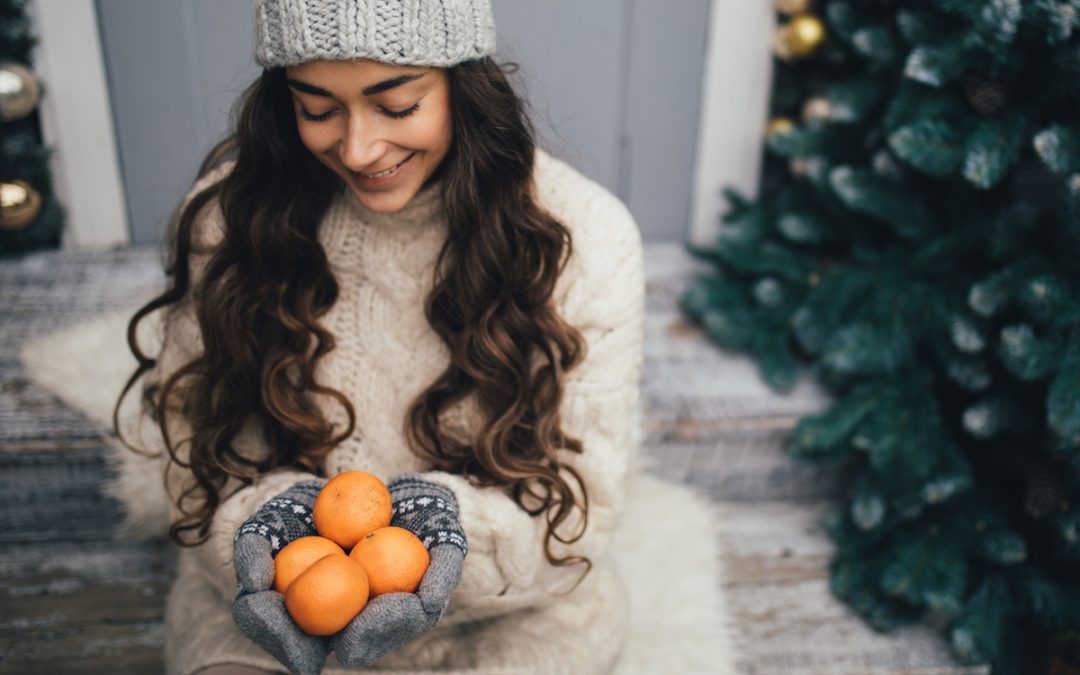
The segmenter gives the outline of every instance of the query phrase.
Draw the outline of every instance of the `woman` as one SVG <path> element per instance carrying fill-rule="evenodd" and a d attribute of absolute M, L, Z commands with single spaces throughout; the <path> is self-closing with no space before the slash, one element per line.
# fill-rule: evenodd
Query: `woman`
<path fill-rule="evenodd" d="M 181 546 L 177 577 L 166 603 L 166 662 L 169 673 L 325 672 L 364 665 L 399 672 L 606 672 L 618 656 L 625 627 L 625 590 L 612 571 L 607 543 L 619 515 L 626 466 L 637 445 L 644 288 L 640 232 L 625 206 L 602 187 L 537 148 L 523 105 L 493 60 L 494 28 L 489 0 L 294 2 L 256 1 L 257 59 L 265 72 L 243 95 L 235 132 L 210 153 L 170 229 L 169 289 L 134 314 L 128 339 L 140 365 L 124 392 L 145 372 L 145 424 L 121 434 L 162 452 L 172 505 L 171 538 Z M 388 482 L 394 502 L 394 523 L 423 536 L 432 560 L 418 592 L 379 595 L 340 633 L 323 639 L 306 635 L 293 624 L 270 583 L 275 553 L 288 541 L 313 532 L 309 509 L 326 478 L 348 470 L 364 470 Z M 160 307 L 166 309 L 162 350 L 154 360 L 134 340 L 137 322 Z"/>

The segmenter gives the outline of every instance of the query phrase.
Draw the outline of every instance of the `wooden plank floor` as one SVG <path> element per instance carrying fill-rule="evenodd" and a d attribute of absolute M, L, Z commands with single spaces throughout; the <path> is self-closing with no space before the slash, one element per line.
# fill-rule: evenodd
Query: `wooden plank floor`
<path fill-rule="evenodd" d="M 161 275 L 157 254 L 147 250 L 121 250 L 108 253 L 43 252 L 0 262 L 0 495 L 0 605 L 0 673 L 162 673 L 161 649 L 163 600 L 174 569 L 173 555 L 165 544 L 136 542 L 116 536 L 115 528 L 120 516 L 119 505 L 100 492 L 108 472 L 103 439 L 80 414 L 61 405 L 50 394 L 26 378 L 18 362 L 19 347 L 27 339 L 110 310 L 133 305 L 148 294 Z"/>
<path fill-rule="evenodd" d="M 100 491 L 109 472 L 101 433 L 26 377 L 17 359 L 23 341 L 107 311 L 132 307 L 153 294 L 161 283 L 160 261 L 154 249 L 129 249 L 103 253 L 49 251 L 0 262 L 0 495 L 0 673 L 161 673 L 162 609 L 176 559 L 167 544 L 130 541 L 118 535 L 119 506 Z M 827 586 L 829 544 L 817 521 L 840 484 L 837 473 L 793 464 L 780 448 L 797 417 L 821 408 L 824 398 L 808 381 L 784 398 L 771 393 L 758 379 L 752 362 L 718 350 L 679 316 L 674 302 L 690 278 L 708 268 L 689 258 L 678 244 L 650 244 L 646 250 L 648 285 L 644 389 L 647 435 L 644 451 L 655 474 L 695 486 L 712 496 L 718 506 L 723 593 L 737 624 L 741 673 L 814 673 L 971 673 L 984 671 L 956 666 L 936 633 L 917 627 L 886 636 L 875 634 L 828 594 Z"/>

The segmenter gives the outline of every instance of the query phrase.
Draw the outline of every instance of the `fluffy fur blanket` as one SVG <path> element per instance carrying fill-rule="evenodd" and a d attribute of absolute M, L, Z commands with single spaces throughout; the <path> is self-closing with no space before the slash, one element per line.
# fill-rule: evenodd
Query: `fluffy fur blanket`
<path fill-rule="evenodd" d="M 724 606 L 721 584 L 721 559 L 715 507 L 710 500 L 685 486 L 659 480 L 639 466 L 632 472 L 622 524 L 612 545 L 625 553 L 619 557 L 620 570 L 631 592 L 631 629 L 626 648 L 615 672 L 620 675 L 652 675 L 665 673 L 722 675 L 735 672 L 734 634 Z M 140 458 L 115 441 L 110 431 L 113 404 L 136 364 L 127 347 L 126 328 L 134 309 L 105 315 L 29 341 L 22 347 L 22 361 L 28 376 L 85 416 L 106 435 L 117 477 L 103 488 L 125 506 L 125 534 L 136 537 L 160 537 L 167 529 L 167 509 L 158 460 Z M 151 315 L 140 326 L 140 345 L 160 344 L 160 335 Z M 136 409 L 138 392 L 131 391 L 120 414 L 131 414 Z"/>

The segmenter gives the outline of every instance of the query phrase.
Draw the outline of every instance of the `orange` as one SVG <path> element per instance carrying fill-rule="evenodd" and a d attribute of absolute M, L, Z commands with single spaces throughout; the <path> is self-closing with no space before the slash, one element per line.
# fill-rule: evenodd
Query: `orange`
<path fill-rule="evenodd" d="M 407 529 L 390 526 L 374 530 L 358 542 L 349 555 L 361 565 L 367 574 L 371 596 L 394 592 L 415 592 L 419 585 L 430 563 L 430 556 L 423 542 Z"/>
<path fill-rule="evenodd" d="M 369 593 L 368 580 L 362 566 L 345 555 L 327 555 L 314 563 L 290 584 L 285 595 L 286 609 L 299 628 L 310 635 L 321 636 L 332 635 L 346 626 L 367 604 Z"/>
<path fill-rule="evenodd" d="M 319 534 L 335 542 L 345 549 L 350 549 L 363 537 L 375 529 L 389 525 L 392 514 L 392 501 L 388 488 L 377 476 L 361 471 L 348 471 L 331 478 L 324 486 L 317 497 L 313 509 L 314 523 Z"/>
<path fill-rule="evenodd" d="M 274 560 L 275 572 L 273 588 L 283 594 L 294 579 L 318 560 L 327 555 L 338 554 L 345 555 L 344 550 L 331 540 L 318 536 L 303 536 L 291 542 L 281 549 Z"/>

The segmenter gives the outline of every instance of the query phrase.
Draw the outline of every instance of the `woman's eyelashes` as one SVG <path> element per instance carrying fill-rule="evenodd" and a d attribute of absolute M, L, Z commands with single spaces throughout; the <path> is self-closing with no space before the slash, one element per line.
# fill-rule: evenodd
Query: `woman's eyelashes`
<path fill-rule="evenodd" d="M 302 117 L 307 120 L 312 121 L 322 121 L 326 119 L 331 115 L 333 111 L 317 115 L 312 114 L 308 112 L 301 107 L 299 110 Z"/>
<path fill-rule="evenodd" d="M 383 109 L 384 113 L 393 118 L 402 118 L 411 115 L 417 111 L 419 107 L 419 102 L 418 102 L 406 109 L 398 111 L 394 111 Z"/>
<path fill-rule="evenodd" d="M 396 119 L 404 118 L 416 112 L 419 107 L 419 101 L 417 103 L 406 109 L 398 111 L 389 110 L 384 108 L 380 110 L 389 117 Z M 319 114 L 314 114 L 310 113 L 301 107 L 300 112 L 303 118 L 309 121 L 319 122 L 327 119 L 336 111 L 332 110 L 325 113 Z"/>

